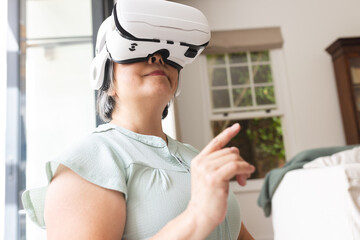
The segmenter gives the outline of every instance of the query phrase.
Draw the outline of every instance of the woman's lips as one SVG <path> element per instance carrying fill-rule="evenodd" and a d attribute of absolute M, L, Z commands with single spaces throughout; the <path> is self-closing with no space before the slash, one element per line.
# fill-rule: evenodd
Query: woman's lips
<path fill-rule="evenodd" d="M 164 71 L 160 70 L 155 70 L 157 71 L 154 71 L 148 74 L 145 75 L 147 76 L 167 76 Z"/>

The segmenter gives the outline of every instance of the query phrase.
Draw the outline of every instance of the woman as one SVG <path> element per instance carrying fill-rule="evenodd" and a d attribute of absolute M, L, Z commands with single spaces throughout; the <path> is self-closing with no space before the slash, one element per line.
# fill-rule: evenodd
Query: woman
<path fill-rule="evenodd" d="M 78 145 L 61 155 L 47 166 L 49 178 L 51 182 L 46 190 L 46 197 L 44 205 L 44 222 L 49 240 L 60 239 L 237 239 L 253 239 L 241 223 L 239 209 L 235 197 L 229 191 L 229 180 L 235 176 L 240 185 L 245 185 L 247 179 L 254 170 L 253 166 L 244 161 L 235 147 L 225 148 L 226 144 L 240 131 L 240 126 L 236 124 L 225 130 L 212 140 L 200 153 L 189 145 L 180 143 L 163 133 L 161 119 L 166 116 L 168 104 L 174 96 L 178 88 L 179 70 L 167 63 L 160 53 L 150 54 L 147 60 L 128 64 L 109 63 L 109 72 L 110 76 L 99 92 L 98 111 L 100 116 L 109 123 L 100 126 Z M 30 204 L 31 193 L 25 192 L 23 199 L 25 208 L 33 215 L 35 207 Z"/>

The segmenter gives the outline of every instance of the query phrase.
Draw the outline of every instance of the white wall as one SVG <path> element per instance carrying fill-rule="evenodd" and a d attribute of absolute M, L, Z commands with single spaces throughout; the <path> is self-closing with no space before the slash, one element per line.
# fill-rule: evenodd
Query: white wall
<path fill-rule="evenodd" d="M 6 98 L 7 66 L 6 61 L 7 39 L 7 1 L 1 1 L 0 4 L 0 66 L 0 239 L 4 239 L 4 231 L 5 233 L 4 225 L 5 215 L 4 217 L 5 209 L 5 134 L 6 118 L 5 114 L 6 110 Z"/>
<path fill-rule="evenodd" d="M 285 115 L 292 115 L 292 123 L 288 132 L 292 132 L 294 139 L 292 143 L 290 157 L 301 151 L 310 148 L 344 145 L 345 141 L 331 57 L 324 49 L 339 37 L 360 36 L 360 0 L 319 0 L 315 1 L 257 0 L 252 1 L 238 0 L 204 0 L 200 1 L 188 0 L 179 0 L 179 2 L 198 8 L 207 16 L 212 30 L 246 29 L 279 26 L 281 30 L 284 40 L 283 52 L 285 65 L 285 75 L 289 91 L 287 100 L 291 107 L 285 111 Z M 200 70 L 202 66 L 201 58 L 183 70 L 183 86 L 182 94 L 178 98 L 180 136 L 182 140 L 200 148 L 206 144 L 209 138 L 209 134 L 204 126 L 209 124 L 204 117 L 202 98 L 203 90 L 199 82 L 204 80 Z M 243 211 L 247 220 L 256 239 L 271 239 L 272 230 L 269 226 L 269 219 L 265 219 L 255 206 L 258 194 L 250 193 L 246 191 L 238 191 L 237 196 L 242 209 L 251 207 L 253 211 Z"/>
<path fill-rule="evenodd" d="M 203 92 L 207 90 L 202 88 L 203 84 L 201 82 L 205 80 L 204 72 L 203 70 L 206 59 L 202 56 L 200 56 L 191 64 L 186 66 L 181 72 L 180 78 L 181 84 L 181 92 L 179 96 L 175 98 L 177 106 L 177 115 L 178 137 L 182 142 L 191 144 L 195 147 L 200 150 L 208 143 L 211 138 L 210 127 L 205 117 L 206 115 L 206 110 L 204 102 L 205 98 Z"/>

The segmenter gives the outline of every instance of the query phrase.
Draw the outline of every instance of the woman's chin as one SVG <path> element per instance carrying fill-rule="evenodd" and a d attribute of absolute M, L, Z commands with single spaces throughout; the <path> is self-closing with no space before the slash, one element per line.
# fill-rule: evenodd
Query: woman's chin
<path fill-rule="evenodd" d="M 147 91 L 147 95 L 150 95 L 154 97 L 164 97 L 169 99 L 170 100 L 174 94 L 174 90 L 168 85 L 170 84 L 155 84 L 152 86 Z"/>

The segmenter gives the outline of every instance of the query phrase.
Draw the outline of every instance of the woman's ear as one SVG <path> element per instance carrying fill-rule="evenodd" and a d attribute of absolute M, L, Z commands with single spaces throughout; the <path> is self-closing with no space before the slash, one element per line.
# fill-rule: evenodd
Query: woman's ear
<path fill-rule="evenodd" d="M 114 89 L 112 88 L 111 88 L 107 91 L 107 95 L 113 97 L 115 97 L 116 93 Z"/>

